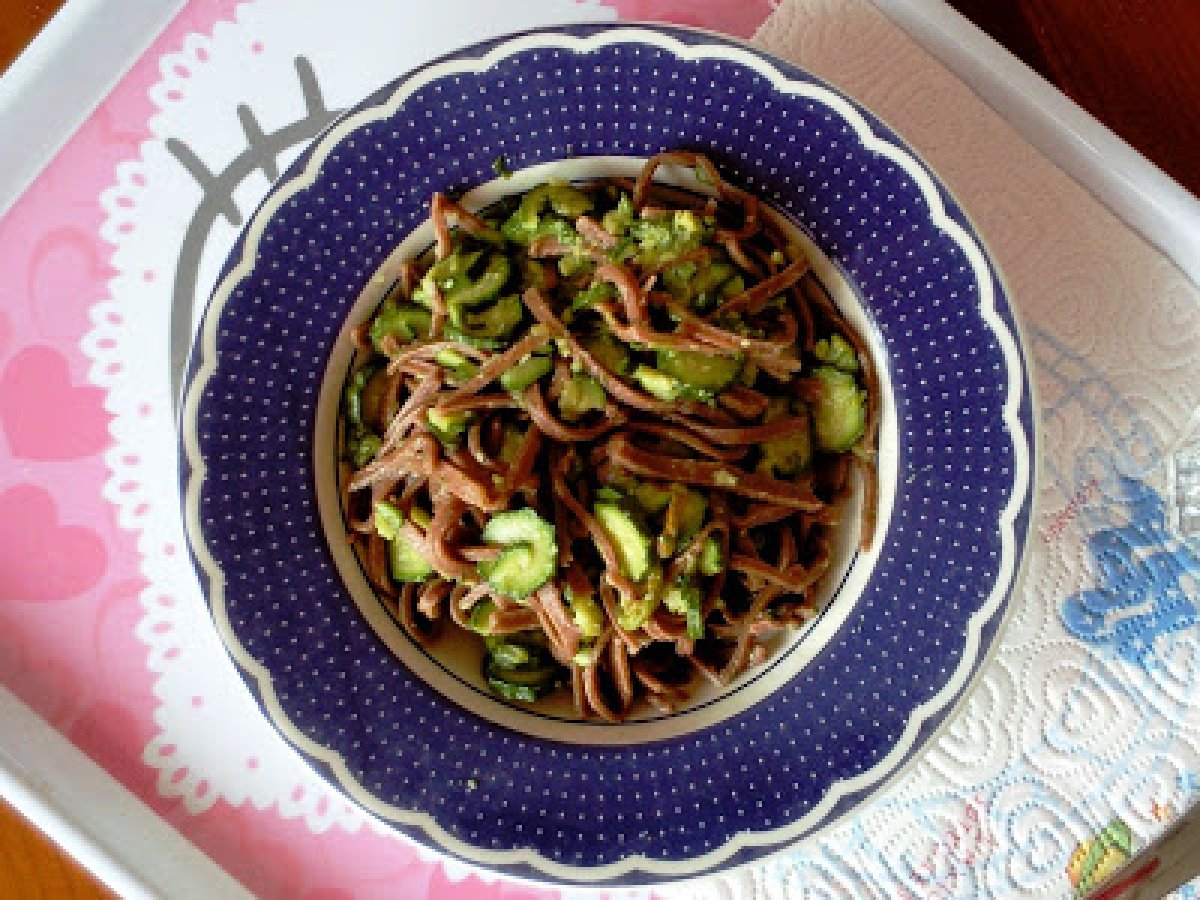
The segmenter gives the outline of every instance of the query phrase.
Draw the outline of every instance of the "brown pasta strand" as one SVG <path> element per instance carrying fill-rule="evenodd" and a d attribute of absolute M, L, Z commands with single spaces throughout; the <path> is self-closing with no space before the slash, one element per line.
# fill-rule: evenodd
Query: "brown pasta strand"
<path fill-rule="evenodd" d="M 735 312 L 756 313 L 761 312 L 765 304 L 775 296 L 787 291 L 801 279 L 810 267 L 806 259 L 791 264 L 782 271 L 760 281 L 755 285 L 723 302 L 708 318 L 726 315 Z"/>
<path fill-rule="evenodd" d="M 824 505 L 804 480 L 787 482 L 767 476 L 742 472 L 734 474 L 723 464 L 691 459 L 676 459 L 652 454 L 634 447 L 627 436 L 619 434 L 608 441 L 608 450 L 613 459 L 631 472 L 660 480 L 702 486 L 713 490 L 726 491 L 759 500 L 770 500 L 802 510 L 815 511 Z"/>
<path fill-rule="evenodd" d="M 566 442 L 583 442 L 595 440 L 625 422 L 625 416 L 616 407 L 610 406 L 605 412 L 601 421 L 591 426 L 570 425 L 559 420 L 550 411 L 546 404 L 539 387 L 536 383 L 529 386 L 522 395 L 527 410 L 532 420 L 543 433 L 556 440 Z"/>

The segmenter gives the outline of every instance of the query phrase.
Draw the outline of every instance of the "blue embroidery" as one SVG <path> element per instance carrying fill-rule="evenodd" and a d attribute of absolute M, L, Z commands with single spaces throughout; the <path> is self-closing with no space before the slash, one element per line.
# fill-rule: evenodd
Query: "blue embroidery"
<path fill-rule="evenodd" d="M 1186 794 L 1190 794 L 1200 792 L 1200 772 L 1186 771 L 1178 776 L 1178 783 L 1180 790 Z"/>
<path fill-rule="evenodd" d="M 1074 636 L 1095 645 L 1110 647 L 1121 659 L 1148 666 L 1152 662 L 1155 638 L 1189 627 L 1200 620 L 1191 595 L 1200 581 L 1200 557 L 1168 531 L 1165 504 L 1158 494 L 1139 480 L 1123 477 L 1119 480 L 1128 524 L 1096 531 L 1087 542 L 1098 576 L 1098 587 L 1075 594 L 1065 599 L 1061 611 L 1065 628 Z"/>

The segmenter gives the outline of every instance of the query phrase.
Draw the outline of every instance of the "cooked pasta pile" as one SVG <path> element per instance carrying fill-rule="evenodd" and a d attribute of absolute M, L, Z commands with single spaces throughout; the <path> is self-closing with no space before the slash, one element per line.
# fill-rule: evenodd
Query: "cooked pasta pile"
<path fill-rule="evenodd" d="M 831 565 L 831 540 L 856 468 L 865 487 L 861 543 L 872 541 L 879 390 L 867 348 L 813 277 L 806 258 L 753 196 L 723 181 L 712 162 L 700 154 L 675 152 L 654 156 L 637 178 L 546 184 L 476 215 L 438 193 L 430 203 L 436 246 L 408 264 L 375 315 L 354 332 L 359 361 L 344 392 L 341 423 L 344 505 L 356 550 L 370 580 L 414 640 L 481 640 L 484 680 L 504 699 L 531 703 L 566 685 L 581 716 L 620 722 L 641 699 L 669 712 L 686 703 L 696 676 L 724 685 L 765 658 L 767 636 L 815 615 L 815 588 Z M 692 167 L 708 193 L 700 196 L 652 182 L 661 163 Z"/>

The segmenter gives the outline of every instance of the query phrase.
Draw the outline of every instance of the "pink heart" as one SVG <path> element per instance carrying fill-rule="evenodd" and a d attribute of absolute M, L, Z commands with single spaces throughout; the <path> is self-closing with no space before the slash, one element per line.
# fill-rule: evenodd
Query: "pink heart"
<path fill-rule="evenodd" d="M 32 346 L 24 349 L 11 360 L 0 378 L 0 421 L 13 454 L 23 458 L 43 460 L 62 460 L 83 458 L 99 453 L 108 443 L 108 417 L 103 408 L 103 391 L 93 387 L 76 387 L 71 384 L 66 357 L 51 348 L 43 346 Z"/>
<path fill-rule="evenodd" d="M 55 503 L 46 491 L 32 484 L 13 486 L 0 495 L 0 600 L 33 603 L 57 602 L 79 595 L 93 586 L 104 572 L 107 564 L 107 553 L 99 536 L 89 528 L 59 524 Z"/>
<path fill-rule="evenodd" d="M 53 338 L 71 338 L 88 329 L 90 325 L 88 311 L 97 298 L 107 294 L 106 281 L 116 273 L 108 264 L 103 246 L 96 240 L 95 233 L 80 227 L 66 226 L 51 229 L 40 235 L 29 251 L 25 276 L 27 298 L 41 334 Z"/>

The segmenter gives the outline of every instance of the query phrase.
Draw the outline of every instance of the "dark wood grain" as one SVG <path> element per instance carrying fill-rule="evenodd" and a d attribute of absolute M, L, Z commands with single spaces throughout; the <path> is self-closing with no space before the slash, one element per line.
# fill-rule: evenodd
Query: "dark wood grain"
<path fill-rule="evenodd" d="M 952 5 L 1195 194 L 1200 194 L 1200 0 L 950 0 Z"/>
<path fill-rule="evenodd" d="M 32 38 L 63 4 L 63 0 L 4 0 L 0 10 L 0 73 L 6 70 L 11 63 Z"/>
<path fill-rule="evenodd" d="M 109 900 L 113 895 L 92 878 L 89 874 L 4 803 L 0 801 L 0 897 L 27 900 Z"/>

